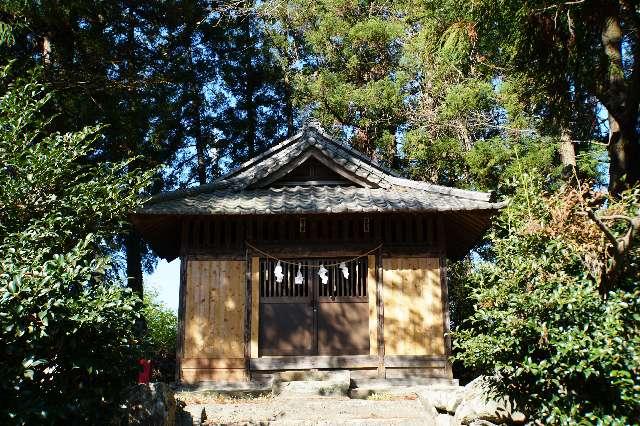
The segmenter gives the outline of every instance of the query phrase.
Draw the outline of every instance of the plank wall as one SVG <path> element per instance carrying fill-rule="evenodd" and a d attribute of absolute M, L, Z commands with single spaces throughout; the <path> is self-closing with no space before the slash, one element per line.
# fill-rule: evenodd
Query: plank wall
<path fill-rule="evenodd" d="M 189 260 L 187 264 L 186 279 L 184 339 L 184 356 L 181 362 L 181 376 L 184 383 L 215 380 L 226 381 L 245 380 L 244 357 L 245 268 L 245 263 L 241 261 L 223 260 Z"/>
<path fill-rule="evenodd" d="M 412 258 L 383 258 L 384 339 L 385 345 L 385 356 L 410 355 L 445 356 L 445 350 L 442 291 L 441 287 L 439 258 Z"/>

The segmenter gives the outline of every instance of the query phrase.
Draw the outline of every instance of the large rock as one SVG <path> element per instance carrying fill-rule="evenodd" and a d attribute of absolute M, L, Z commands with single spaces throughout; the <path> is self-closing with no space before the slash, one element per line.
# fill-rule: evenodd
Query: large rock
<path fill-rule="evenodd" d="M 176 403 L 173 390 L 166 383 L 152 383 L 148 384 L 139 384 L 131 388 L 127 400 L 127 417 L 129 425 L 158 426 L 173 426 L 176 422 Z"/>
<path fill-rule="evenodd" d="M 448 414 L 439 414 L 437 417 L 436 422 L 436 426 L 455 426 L 453 422 L 453 416 L 452 416 Z"/>
<path fill-rule="evenodd" d="M 435 407 L 429 399 L 423 398 L 418 397 L 419 400 L 424 410 L 424 415 L 423 419 L 425 424 L 432 425 L 436 425 L 441 426 L 438 422 L 438 417 L 439 413 Z M 450 425 L 445 425 L 448 426 Z"/>
<path fill-rule="evenodd" d="M 478 425 L 487 424 L 511 424 L 522 423 L 525 419 L 523 414 L 517 411 L 514 405 L 508 398 L 500 397 L 491 394 L 489 386 L 488 378 L 484 376 L 480 376 L 465 386 L 463 393 L 462 400 L 456 410 L 454 418 L 454 424 L 458 425 L 463 424 L 465 425 L 474 423 Z"/>
<path fill-rule="evenodd" d="M 448 385 L 429 385 L 431 386 L 422 387 L 416 393 L 421 400 L 425 399 L 430 401 L 439 412 L 454 414 L 457 408 L 463 399 L 464 391 L 464 387 Z"/>

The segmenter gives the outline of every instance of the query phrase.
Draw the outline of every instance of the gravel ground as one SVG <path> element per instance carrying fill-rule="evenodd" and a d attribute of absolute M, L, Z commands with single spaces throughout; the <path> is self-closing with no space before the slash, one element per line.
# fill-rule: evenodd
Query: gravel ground
<path fill-rule="evenodd" d="M 204 408 L 206 415 L 205 425 L 335 425 L 339 424 L 358 425 L 421 425 L 430 426 L 425 420 L 425 413 L 419 401 L 410 397 L 390 397 L 389 399 L 367 400 L 350 399 L 345 397 L 304 397 L 296 398 L 262 397 L 248 400 L 234 400 L 216 399 L 187 401 L 186 409 L 194 418 L 194 425 L 198 425 Z"/>

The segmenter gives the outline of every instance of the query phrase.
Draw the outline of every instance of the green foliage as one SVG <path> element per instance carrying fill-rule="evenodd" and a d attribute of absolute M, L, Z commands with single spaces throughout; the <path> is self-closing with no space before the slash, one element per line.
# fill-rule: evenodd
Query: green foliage
<path fill-rule="evenodd" d="M 625 275 L 614 290 L 602 298 L 597 264 L 607 252 L 599 230 L 581 213 L 582 203 L 572 190 L 547 197 L 541 195 L 545 181 L 534 173 L 522 173 L 509 206 L 500 216 L 490 236 L 490 260 L 479 262 L 468 277 L 467 288 L 476 311 L 454 335 L 455 357 L 467 367 L 495 376 L 494 385 L 499 392 L 510 395 L 531 417 L 545 423 L 574 424 L 578 421 L 607 424 L 629 424 L 640 418 L 640 291 L 638 285 L 638 262 L 640 255 L 638 248 L 630 252 Z M 636 191 L 621 201 L 598 201 L 605 213 L 638 214 Z"/>
<path fill-rule="evenodd" d="M 135 333 L 134 324 L 139 318 L 137 298 L 127 289 L 105 282 L 104 273 L 107 263 L 105 259 L 92 259 L 93 235 L 89 235 L 66 253 L 53 255 L 50 260 L 42 260 L 50 255 L 42 250 L 18 249 L 2 244 L 3 253 L 8 253 L 1 262 L 0 291 L 0 336 L 3 367 L 0 377 L 3 396 L 1 418 L 4 424 L 31 424 L 54 423 L 63 419 L 85 423 L 99 422 L 116 410 L 121 400 L 121 391 L 135 379 L 139 343 Z"/>
<path fill-rule="evenodd" d="M 0 46 L 5 45 L 10 45 L 14 43 L 14 41 L 13 30 L 11 26 L 4 22 L 0 22 Z"/>
<path fill-rule="evenodd" d="M 174 380 L 175 374 L 175 367 L 178 319 L 176 313 L 157 300 L 157 294 L 146 292 L 144 299 L 143 315 L 146 321 L 147 329 L 145 337 L 145 349 L 146 357 L 152 360 L 153 374 L 153 380 L 169 382 Z"/>
<path fill-rule="evenodd" d="M 632 69 L 638 61 L 640 50 L 628 47 L 640 45 L 640 36 L 637 30 L 640 16 L 640 3 L 623 1 L 607 3 L 589 2 L 570 3 L 515 0 L 493 1 L 481 0 L 473 3 L 473 7 L 456 7 L 458 14 L 474 23 L 478 34 L 477 49 L 483 59 L 481 65 L 502 70 L 501 74 L 517 79 L 520 84 L 512 88 L 518 102 L 537 115 L 539 128 L 542 134 L 551 135 L 563 132 L 570 134 L 572 140 L 583 141 L 576 147 L 577 151 L 589 146 L 585 142 L 596 140 L 621 144 L 615 149 L 610 149 L 611 161 L 609 169 L 613 192 L 617 192 L 621 175 L 627 174 L 626 184 L 640 180 L 638 168 L 631 165 L 640 162 L 639 136 L 637 129 L 638 106 L 637 85 Z M 622 127 L 618 135 L 614 128 L 609 138 L 608 131 L 611 126 L 604 126 L 597 117 L 603 113 Z M 606 105 L 606 112 L 600 109 Z"/>
<path fill-rule="evenodd" d="M 42 86 L 32 81 L 18 81 L 0 99 L 2 124 L 0 128 L 0 164 L 4 165 L 0 198 L 0 236 L 18 246 L 38 247 L 54 253 L 63 253 L 74 245 L 76 239 L 90 232 L 96 236 L 93 240 L 100 244 L 101 240 L 112 238 L 115 230 L 120 230 L 124 222 L 124 213 L 138 202 L 137 190 L 149 179 L 148 174 L 127 173 L 128 162 L 94 164 L 87 162 L 92 154 L 92 146 L 100 136 L 98 127 L 88 127 L 74 133 L 48 133 L 51 117 L 43 117 L 43 109 L 51 99 L 51 94 L 45 93 Z"/>
<path fill-rule="evenodd" d="M 414 178 L 435 182 L 441 184 L 465 187 L 464 179 L 466 170 L 465 153 L 459 141 L 452 137 L 435 139 L 431 140 L 425 133 L 417 129 L 407 132 L 405 139 L 404 150 L 411 161 L 412 167 L 411 172 Z"/>
<path fill-rule="evenodd" d="M 293 0 L 280 8 L 265 7 L 264 12 L 273 28 L 287 28 L 286 39 L 291 47 L 287 51 L 298 60 L 295 75 L 294 95 L 297 104 L 310 109 L 309 114 L 318 119 L 328 128 L 337 130 L 352 144 L 366 153 L 391 163 L 397 155 L 396 148 L 396 135 L 405 116 L 405 86 L 408 82 L 407 77 L 399 66 L 402 55 L 402 41 L 405 36 L 406 25 L 397 18 L 395 6 L 388 2 L 360 2 L 337 0 L 310 1 L 306 0 Z"/>
<path fill-rule="evenodd" d="M 135 379 L 136 360 L 140 353 L 136 325 L 140 317 L 139 299 L 113 281 L 113 274 L 109 274 L 109 260 L 105 255 L 116 234 L 122 231 L 127 214 L 139 204 L 138 194 L 148 183 L 149 175 L 130 169 L 128 161 L 113 164 L 88 161 L 95 155 L 91 147 L 99 137 L 98 128 L 86 128 L 77 132 L 59 133 L 48 131 L 52 118 L 46 115 L 45 108 L 51 97 L 32 77 L 9 84 L 0 97 L 0 217 L 0 250 L 3 254 L 0 267 L 0 355 L 4 362 L 0 375 L 0 390 L 3 394 L 1 423 L 34 424 L 63 422 L 86 423 L 104 422 L 121 401 L 121 391 Z M 0 78 L 5 79 L 7 67 Z"/>
<path fill-rule="evenodd" d="M 467 116 L 480 111 L 487 111 L 495 106 L 494 96 L 495 98 L 493 87 L 489 82 L 478 79 L 471 79 L 448 86 L 444 92 L 444 100 L 441 115 L 441 120 L 453 120 Z"/>
<path fill-rule="evenodd" d="M 512 138 L 506 138 L 494 137 L 494 138 L 478 141 L 466 155 L 465 159 L 478 188 L 489 190 L 496 187 L 501 194 L 508 194 L 514 190 L 513 185 L 502 185 L 502 183 L 509 182 L 521 175 L 523 171 L 534 169 L 546 177 L 547 187 L 556 187 L 561 181 L 561 168 L 558 164 L 557 157 L 557 143 L 547 138 L 532 138 L 528 137 Z"/>

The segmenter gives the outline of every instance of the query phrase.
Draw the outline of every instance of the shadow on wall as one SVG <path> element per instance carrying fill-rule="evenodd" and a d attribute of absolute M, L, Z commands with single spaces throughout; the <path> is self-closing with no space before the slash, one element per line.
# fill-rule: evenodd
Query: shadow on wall
<path fill-rule="evenodd" d="M 437 259 L 413 258 L 406 259 L 390 259 L 384 261 L 384 277 L 385 355 L 422 355 L 445 356 L 445 347 L 440 277 Z"/>
<path fill-rule="evenodd" d="M 244 358 L 244 306 L 245 300 L 244 283 L 244 261 L 218 260 L 216 261 L 189 261 L 187 268 L 187 284 L 185 318 L 185 358 Z"/>

